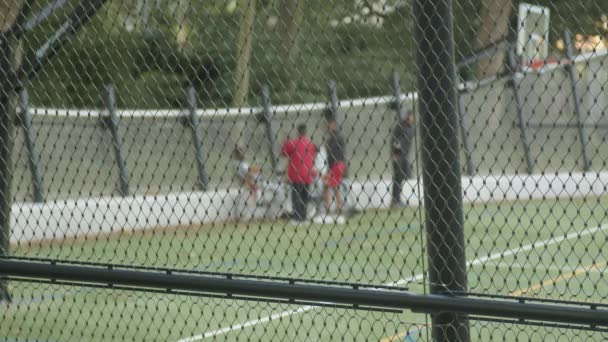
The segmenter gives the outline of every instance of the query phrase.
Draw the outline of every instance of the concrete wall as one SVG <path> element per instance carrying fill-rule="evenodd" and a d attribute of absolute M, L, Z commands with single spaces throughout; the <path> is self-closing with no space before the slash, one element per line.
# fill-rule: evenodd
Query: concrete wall
<path fill-rule="evenodd" d="M 574 99 L 570 82 L 564 69 L 560 67 L 547 66 L 538 72 L 519 73 L 516 78 L 519 85 L 519 95 L 522 101 L 524 121 L 527 126 L 531 155 L 535 165 L 535 172 L 545 171 L 550 172 L 558 171 L 583 170 L 582 148 L 574 106 Z M 481 85 L 470 83 L 462 98 L 465 109 L 465 121 L 473 150 L 472 159 L 478 174 L 488 174 L 520 172 L 526 172 L 526 161 L 518 121 L 513 89 L 505 78 L 491 82 L 485 82 Z M 604 170 L 608 155 L 608 151 L 601 148 L 607 132 L 606 128 L 593 125 L 608 125 L 608 118 L 605 114 L 608 107 L 608 93 L 604 90 L 608 80 L 608 55 L 578 56 L 575 66 L 576 72 L 576 85 L 582 115 L 589 138 L 588 148 L 593 170 Z M 535 127 L 537 123 L 559 124 L 555 127 Z M 572 127 L 562 127 L 569 123 Z"/>
<path fill-rule="evenodd" d="M 46 203 L 31 204 L 32 184 L 21 130 L 16 136 L 13 220 L 13 242 L 43 241 L 127 230 L 143 230 L 178 225 L 201 224 L 227 220 L 237 192 L 234 188 L 232 166 L 228 157 L 234 145 L 233 128 L 242 124 L 248 159 L 262 165 L 269 173 L 269 151 L 263 127 L 256 122 L 253 109 L 201 111 L 201 130 L 208 157 L 207 166 L 211 181 L 210 192 L 196 192 L 197 172 L 190 130 L 180 122 L 181 111 L 120 111 L 121 123 L 133 197 L 116 198 L 118 178 L 110 133 L 99 124 L 100 110 L 57 110 L 35 109 L 36 148 L 40 152 Z M 602 125 L 608 125 L 608 95 L 605 90 L 608 79 L 608 55 L 577 56 L 575 65 L 579 98 L 589 137 L 589 153 L 593 171 L 583 176 L 581 150 L 571 87 L 564 69 L 547 66 L 540 72 L 519 74 L 517 79 L 530 141 L 530 152 L 535 163 L 534 176 L 526 177 L 526 164 L 512 88 L 505 79 L 468 86 L 462 97 L 467 134 L 473 148 L 472 159 L 476 177 L 462 179 L 467 202 L 550 196 L 568 196 L 579 186 L 576 196 L 602 195 L 608 182 L 606 167 L 608 149 L 604 148 L 607 130 Z M 350 177 L 354 182 L 351 196 L 359 208 L 381 208 L 387 205 L 390 176 L 390 156 L 389 135 L 397 114 L 390 107 L 390 97 L 341 101 L 340 109 L 343 119 L 343 132 L 346 138 Z M 274 107 L 278 142 L 292 134 L 297 123 L 306 122 L 315 143 L 322 144 L 325 131 L 321 112 L 326 103 Z M 411 205 L 419 205 L 421 197 L 413 180 L 403 191 Z M 532 125 L 539 122 L 573 124 L 570 128 L 560 126 L 539 128 Z M 405 108 L 415 108 L 415 93 L 402 99 Z M 418 153 L 412 153 L 414 175 L 420 175 Z M 413 148 L 418 152 L 419 144 L 416 137 Z M 559 192 L 560 186 L 567 188 L 569 192 Z"/>
<path fill-rule="evenodd" d="M 117 195 L 118 174 L 113 152 L 110 132 L 98 123 L 101 110 L 34 109 L 34 126 L 47 200 Z M 131 192 L 138 195 L 196 191 L 197 171 L 190 129 L 181 122 L 182 110 L 162 110 L 154 111 L 120 110 L 119 115 L 130 178 Z M 571 87 L 563 68 L 547 66 L 540 72 L 518 74 L 519 91 L 523 104 L 524 121 L 529 124 L 528 131 L 532 157 L 536 165 L 534 172 L 582 170 L 581 145 L 577 128 L 553 127 L 537 128 L 533 124 L 542 122 L 547 123 L 576 124 Z M 473 167 L 479 175 L 526 172 L 526 162 L 512 89 L 507 81 L 503 79 L 469 85 L 462 98 L 465 110 L 464 119 L 472 151 Z M 359 179 L 387 177 L 391 174 L 389 136 L 397 114 L 390 107 L 391 97 L 374 98 L 340 101 L 340 112 L 343 118 L 343 133 L 347 140 L 347 155 L 351 178 Z M 207 168 L 212 188 L 228 188 L 233 182 L 230 153 L 234 145 L 234 127 L 243 127 L 242 136 L 247 148 L 247 159 L 263 166 L 270 173 L 269 151 L 263 127 L 254 119 L 257 108 L 200 110 L 202 140 L 208 156 Z M 575 67 L 577 74 L 577 91 L 589 138 L 588 150 L 593 170 L 603 170 L 608 159 L 608 149 L 602 149 L 607 129 L 593 125 L 608 125 L 608 95 L 604 89 L 608 81 L 608 55 L 577 56 Z M 297 123 L 306 123 L 315 143 L 323 144 L 325 129 L 321 114 L 327 103 L 309 103 L 274 107 L 274 123 L 279 143 L 294 132 Z M 14 191 L 15 201 L 32 201 L 32 183 L 22 133 L 20 129 L 16 137 Z M 403 98 L 403 108 L 414 109 L 415 93 Z M 420 172 L 417 161 L 419 153 L 412 153 L 414 174 Z M 420 144 L 416 138 L 412 149 L 417 150 Z M 464 167 L 464 151 L 461 159 Z"/>
<path fill-rule="evenodd" d="M 188 226 L 224 222 L 231 218 L 231 211 L 239 189 L 230 189 L 205 192 L 184 192 L 153 196 L 109 197 L 85 198 L 74 200 L 61 200 L 42 204 L 26 203 L 15 203 L 12 208 L 12 232 L 11 242 L 16 245 L 26 245 L 38 242 L 60 242 L 65 239 L 74 238 L 94 237 L 100 234 L 125 233 L 181 226 Z M 557 198 L 572 198 L 605 195 L 608 182 L 608 172 L 600 173 L 570 173 L 554 174 L 479 176 L 462 178 L 464 203 Z M 390 179 L 377 179 L 353 183 L 349 199 L 355 208 L 362 210 L 387 208 L 390 203 Z M 422 204 L 422 185 L 413 180 L 405 184 L 402 197 L 409 206 L 418 206 Z"/>

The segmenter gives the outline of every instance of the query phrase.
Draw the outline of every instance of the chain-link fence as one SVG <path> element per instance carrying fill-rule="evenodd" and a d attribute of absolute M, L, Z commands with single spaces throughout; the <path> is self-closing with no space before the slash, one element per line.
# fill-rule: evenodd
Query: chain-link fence
<path fill-rule="evenodd" d="M 606 226 L 607 149 L 603 148 L 607 131 L 608 4 L 603 1 L 427 0 L 252 0 L 206 1 L 184 0 L 0 0 L 0 228 L 0 341 L 145 340 L 199 341 L 204 340 L 486 341 L 603 340 L 607 338 Z"/>

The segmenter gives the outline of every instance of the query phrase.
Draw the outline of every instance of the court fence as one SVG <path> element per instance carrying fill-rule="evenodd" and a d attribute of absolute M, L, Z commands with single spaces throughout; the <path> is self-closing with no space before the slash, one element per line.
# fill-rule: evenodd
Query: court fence
<path fill-rule="evenodd" d="M 606 262 L 606 189 L 608 182 L 606 139 L 608 5 L 596 0 L 587 5 L 540 1 L 531 4 L 502 0 L 403 0 L 340 1 L 250 0 L 222 2 L 119 0 L 16 0 L 0 3 L 0 183 L 0 336 L 5 339 L 78 340 L 330 340 L 433 341 L 510 340 L 603 340 L 608 332 Z"/>

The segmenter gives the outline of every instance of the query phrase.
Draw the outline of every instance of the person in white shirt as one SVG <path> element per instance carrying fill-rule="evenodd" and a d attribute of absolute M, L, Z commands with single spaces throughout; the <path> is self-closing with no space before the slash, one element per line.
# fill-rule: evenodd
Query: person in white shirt
<path fill-rule="evenodd" d="M 231 154 L 235 169 L 235 177 L 239 184 L 247 190 L 246 194 L 248 200 L 247 202 L 248 206 L 254 206 L 260 195 L 260 189 L 259 180 L 261 176 L 261 168 L 257 165 L 250 165 L 245 159 L 244 149 L 240 146 L 236 146 Z"/>

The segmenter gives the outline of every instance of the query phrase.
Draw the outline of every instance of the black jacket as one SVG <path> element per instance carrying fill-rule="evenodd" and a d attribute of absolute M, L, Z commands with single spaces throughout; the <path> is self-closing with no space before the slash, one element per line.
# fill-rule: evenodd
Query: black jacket
<path fill-rule="evenodd" d="M 407 159 L 409 155 L 412 139 L 415 131 L 413 126 L 404 127 L 400 124 L 397 124 L 394 128 L 392 132 L 391 139 L 391 147 L 393 156 L 399 158 Z"/>

